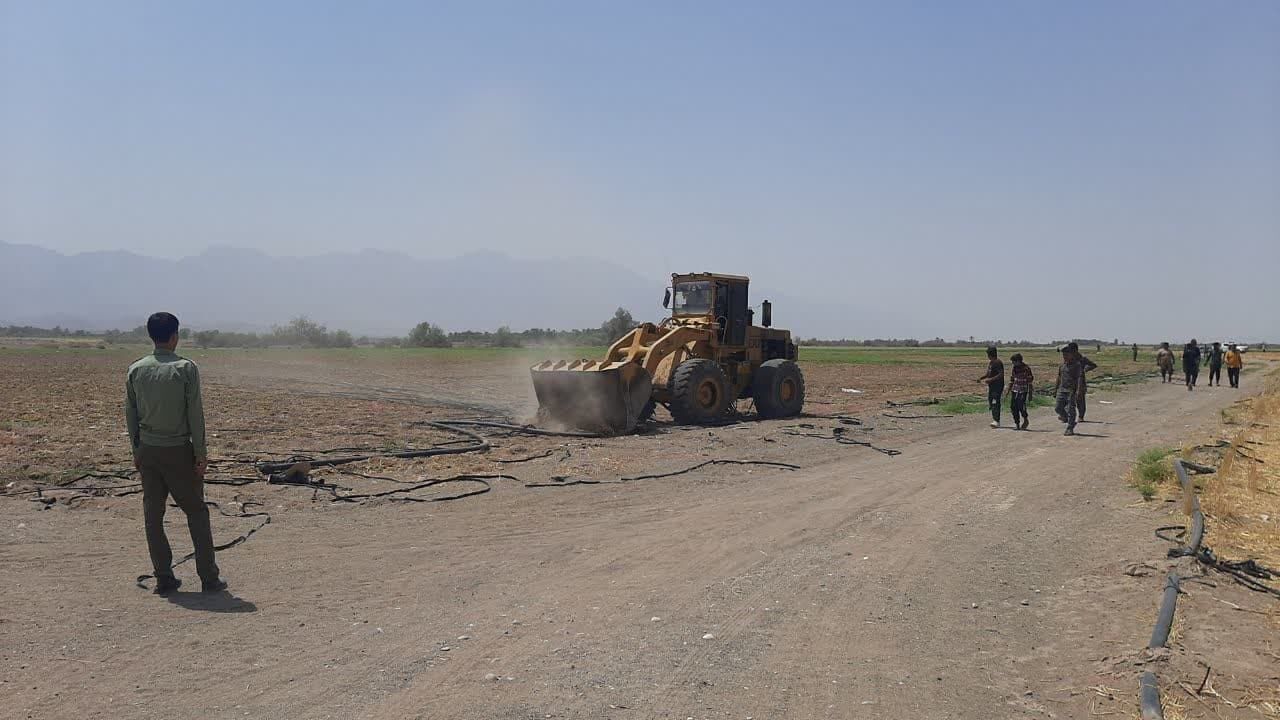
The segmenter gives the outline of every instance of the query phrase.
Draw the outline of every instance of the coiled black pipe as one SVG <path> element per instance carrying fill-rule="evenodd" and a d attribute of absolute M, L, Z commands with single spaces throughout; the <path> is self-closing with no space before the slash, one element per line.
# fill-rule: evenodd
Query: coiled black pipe
<path fill-rule="evenodd" d="M 479 434 L 456 425 L 443 422 L 425 421 L 415 424 L 427 426 L 466 436 L 473 442 L 466 444 L 439 445 L 427 448 L 381 453 L 323 458 L 295 457 L 286 461 L 263 462 L 256 466 L 259 472 L 265 475 L 287 471 L 295 465 L 302 462 L 308 463 L 313 467 L 334 466 L 363 461 L 375 457 L 414 458 L 487 451 L 490 447 L 489 441 Z"/>

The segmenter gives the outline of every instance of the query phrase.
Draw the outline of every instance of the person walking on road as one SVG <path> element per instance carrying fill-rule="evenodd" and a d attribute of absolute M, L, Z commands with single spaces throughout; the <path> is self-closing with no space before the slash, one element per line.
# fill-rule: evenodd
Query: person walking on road
<path fill-rule="evenodd" d="M 1182 361 L 1186 385 L 1188 391 L 1192 391 L 1196 383 L 1198 376 L 1200 364 L 1201 354 L 1197 341 L 1193 338 L 1190 342 L 1185 345 L 1182 354 Z"/>
<path fill-rule="evenodd" d="M 228 585 L 219 577 L 208 509 L 204 502 L 203 483 L 208 457 L 199 373 L 195 363 L 174 353 L 179 340 L 179 320 L 169 312 L 158 312 L 149 317 L 146 328 L 155 346 L 154 352 L 134 362 L 127 371 L 125 413 L 135 467 L 141 475 L 146 536 L 156 582 L 155 593 L 164 596 L 176 591 L 182 582 L 173 575 L 172 553 L 164 528 L 167 500 L 170 495 L 185 514 L 194 547 L 194 556 L 203 591 L 209 593 L 225 590 Z"/>
<path fill-rule="evenodd" d="M 1079 394 L 1079 385 L 1081 381 L 1082 367 L 1078 346 L 1074 341 L 1058 349 L 1062 355 L 1062 360 L 1055 385 L 1056 404 L 1055 410 L 1060 421 L 1067 425 L 1064 435 L 1070 436 L 1075 435 L 1076 417 L 1076 404 Z"/>
<path fill-rule="evenodd" d="M 1011 411 L 1013 417 L 1015 430 L 1026 430 L 1029 426 L 1029 416 L 1027 410 L 1033 390 L 1034 375 L 1030 367 L 1023 362 L 1023 357 L 1019 352 L 1011 356 L 1012 365 L 1010 375 L 1010 386 L 1009 390 Z"/>
<path fill-rule="evenodd" d="M 977 382 L 986 384 L 988 389 L 988 403 L 992 418 L 991 427 L 996 428 L 1000 427 L 1001 415 L 1001 405 L 1005 384 L 1003 363 L 998 357 L 998 352 L 996 346 L 989 346 L 986 351 L 989 362 L 986 372 Z"/>
<path fill-rule="evenodd" d="M 1219 388 L 1221 384 L 1221 374 L 1224 358 L 1224 351 L 1220 342 L 1214 342 L 1211 349 L 1206 354 L 1205 364 L 1209 367 L 1209 380 L 1208 385 L 1212 387 L 1216 378 Z"/>
<path fill-rule="evenodd" d="M 1081 374 L 1078 393 L 1077 404 L 1077 415 L 1080 422 L 1084 422 L 1087 406 L 1086 398 L 1087 396 L 1087 378 L 1086 373 L 1099 367 L 1086 356 L 1079 354 L 1079 358 L 1081 363 Z"/>
<path fill-rule="evenodd" d="M 1162 378 L 1162 383 L 1171 383 L 1174 370 L 1174 363 L 1175 355 L 1171 349 L 1168 342 L 1162 342 L 1161 346 L 1156 355 L 1157 364 Z"/>
<path fill-rule="evenodd" d="M 1231 344 L 1225 356 L 1225 362 L 1227 370 L 1230 387 L 1235 388 L 1239 388 L 1239 382 L 1240 374 L 1243 364 L 1242 355 L 1235 344 Z"/>

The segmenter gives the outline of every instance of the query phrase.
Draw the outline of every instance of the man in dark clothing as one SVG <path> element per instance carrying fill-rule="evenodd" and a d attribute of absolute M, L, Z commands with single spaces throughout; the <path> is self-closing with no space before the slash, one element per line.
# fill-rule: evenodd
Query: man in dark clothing
<path fill-rule="evenodd" d="M 1087 406 L 1087 380 L 1086 373 L 1099 367 L 1086 356 L 1078 354 L 1079 359 L 1081 363 L 1081 374 L 1077 402 L 1077 410 L 1078 420 L 1084 422 Z"/>
<path fill-rule="evenodd" d="M 1212 387 L 1216 378 L 1219 388 L 1221 384 L 1221 375 L 1225 354 L 1220 342 L 1214 342 L 1211 349 L 1206 354 L 1205 364 L 1209 366 L 1209 380 L 1208 385 Z"/>
<path fill-rule="evenodd" d="M 1138 353 L 1139 351 L 1138 346 L 1135 342 L 1132 346 L 1132 358 L 1134 362 L 1138 362 Z"/>
<path fill-rule="evenodd" d="M 168 496 L 185 512 L 194 547 L 194 556 L 204 592 L 219 592 L 228 586 L 219 578 L 208 509 L 204 502 L 203 479 L 207 464 L 205 426 L 198 369 L 193 362 L 174 353 L 179 339 L 179 321 L 171 314 L 162 312 L 151 315 L 147 323 L 148 333 L 155 345 L 155 351 L 132 364 L 127 372 L 125 415 L 135 466 L 141 475 L 146 535 L 156 583 L 155 594 L 168 595 L 182 585 L 172 571 L 172 552 L 163 528 Z"/>
<path fill-rule="evenodd" d="M 1002 361 L 997 358 L 997 348 L 990 345 L 987 349 L 987 354 L 989 361 L 987 372 L 977 382 L 986 384 L 988 389 L 988 403 L 992 418 L 991 427 L 996 428 L 1000 427 L 1001 409 L 1001 401 L 1004 391 L 1004 370 Z"/>
<path fill-rule="evenodd" d="M 1190 342 L 1185 345 L 1182 355 L 1182 361 L 1185 377 L 1186 386 L 1189 392 L 1193 390 L 1197 380 L 1200 366 L 1201 353 L 1196 340 L 1193 338 Z"/>
<path fill-rule="evenodd" d="M 1075 435 L 1074 429 L 1076 424 L 1076 404 L 1079 394 L 1079 385 L 1081 380 L 1082 370 L 1078 346 L 1074 341 L 1060 348 L 1063 360 L 1060 366 L 1055 386 L 1055 392 L 1057 400 L 1055 410 L 1060 420 L 1068 425 L 1063 435 Z"/>
<path fill-rule="evenodd" d="M 1020 353 L 1016 353 L 1011 356 L 1012 366 L 1010 376 L 1010 384 L 1011 410 L 1016 430 L 1026 430 L 1029 426 L 1029 417 L 1027 409 L 1033 390 L 1034 375 L 1030 367 L 1023 362 L 1023 358 Z"/>

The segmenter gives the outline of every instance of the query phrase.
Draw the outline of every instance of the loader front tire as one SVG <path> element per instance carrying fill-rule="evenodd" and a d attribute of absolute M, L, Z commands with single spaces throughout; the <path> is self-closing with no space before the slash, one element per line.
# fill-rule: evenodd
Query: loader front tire
<path fill-rule="evenodd" d="M 774 359 L 763 362 L 757 370 L 752 382 L 752 396 L 757 410 L 761 418 L 780 418 L 798 415 L 804 406 L 805 386 L 803 376 L 798 366 L 794 361 L 782 359 Z"/>
<path fill-rule="evenodd" d="M 696 358 L 687 360 L 678 365 L 672 376 L 670 411 L 676 422 L 682 424 L 703 424 L 716 422 L 722 419 L 732 401 L 727 376 L 716 362 L 706 359 Z"/>

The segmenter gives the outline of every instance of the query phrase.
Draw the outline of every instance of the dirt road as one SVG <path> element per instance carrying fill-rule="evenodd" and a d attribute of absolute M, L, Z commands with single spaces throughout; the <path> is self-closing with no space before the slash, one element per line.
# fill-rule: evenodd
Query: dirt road
<path fill-rule="evenodd" d="M 1146 644 L 1162 578 L 1126 576 L 1124 565 L 1160 557 L 1165 549 L 1150 532 L 1168 512 L 1162 503 L 1142 504 L 1121 478 L 1139 450 L 1180 442 L 1213 423 L 1239 391 L 1152 384 L 1092 400 L 1090 420 L 1070 439 L 1046 410 L 1033 413 L 1031 433 L 989 429 L 979 416 L 933 421 L 893 458 L 856 447 L 796 457 L 805 469 L 725 468 L 644 483 L 535 489 L 503 485 L 484 497 L 437 505 L 406 504 L 359 508 L 324 503 L 293 513 L 219 558 L 237 598 L 218 601 L 183 592 L 166 602 L 131 585 L 146 557 L 134 497 L 68 532 L 67 512 L 34 512 L 28 503 L 0 503 L 5 540 L 0 600 L 0 716 L 19 718 L 876 718 L 1086 717 L 1098 698 L 1089 685 L 1123 689 L 1109 709 L 1130 713 L 1138 671 L 1120 659 Z M 248 521 L 214 517 L 218 536 L 243 530 Z M 171 512 L 170 536 L 182 547 L 183 530 Z"/>

